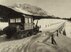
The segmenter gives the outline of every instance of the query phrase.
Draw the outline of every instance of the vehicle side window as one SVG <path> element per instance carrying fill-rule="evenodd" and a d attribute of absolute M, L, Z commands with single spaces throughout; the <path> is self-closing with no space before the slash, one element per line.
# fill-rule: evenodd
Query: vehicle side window
<path fill-rule="evenodd" d="M 19 18 L 15 18 L 17 19 L 10 19 L 10 23 L 16 23 L 21 22 L 21 19 Z"/>
<path fill-rule="evenodd" d="M 27 18 L 25 18 L 25 23 L 29 23 L 29 19 Z"/>
<path fill-rule="evenodd" d="M 10 19 L 10 23 L 15 23 L 15 19 Z"/>
<path fill-rule="evenodd" d="M 31 23 L 31 18 L 29 18 L 29 23 Z"/>
<path fill-rule="evenodd" d="M 16 22 L 21 22 L 21 20 L 22 19 L 18 18 L 17 17 Z"/>

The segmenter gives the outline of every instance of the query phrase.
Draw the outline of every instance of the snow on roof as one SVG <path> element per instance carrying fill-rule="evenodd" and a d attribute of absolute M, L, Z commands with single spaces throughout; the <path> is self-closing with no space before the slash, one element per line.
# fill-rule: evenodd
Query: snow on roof
<path fill-rule="evenodd" d="M 22 13 L 31 15 L 33 14 L 29 12 L 25 10 L 24 10 L 21 8 L 15 7 L 14 10 Z"/>

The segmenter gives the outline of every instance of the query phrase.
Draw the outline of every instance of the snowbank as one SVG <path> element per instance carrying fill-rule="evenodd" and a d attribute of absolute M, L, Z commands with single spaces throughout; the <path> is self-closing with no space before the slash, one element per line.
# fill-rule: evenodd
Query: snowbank
<path fill-rule="evenodd" d="M 59 38 L 57 36 L 55 40 L 56 40 L 57 45 L 53 45 L 53 44 L 51 44 L 49 36 L 50 37 L 50 33 L 48 33 L 46 35 L 44 35 L 45 33 L 38 33 L 38 34 L 24 39 L 20 39 L 20 40 L 13 40 L 13 41 L 2 42 L 2 43 L 0 43 L 0 52 L 67 52 L 70 51 L 71 52 L 71 49 L 68 50 L 68 48 L 66 49 L 66 47 L 63 47 L 67 45 L 70 45 L 69 43 L 71 43 L 70 40 L 69 43 L 66 43 L 66 44 L 59 44 L 59 42 L 62 42 L 63 41 L 63 43 L 66 42 L 66 40 L 64 36 L 61 37 L 60 35 Z M 60 37 L 62 38 L 60 41 L 59 40 Z M 44 42 L 45 39 L 48 39 Z M 60 46 L 60 45 L 64 45 L 64 46 Z M 71 46 L 68 47 L 71 48 Z M 64 38 L 65 40 L 63 40 Z M 43 35 L 44 35 L 44 36 Z M 62 37 L 63 37 L 63 38 Z M 68 38 L 67 39 L 68 39 Z M 57 39 L 58 39 L 58 40 Z M 68 41 L 67 41 L 68 42 Z"/>

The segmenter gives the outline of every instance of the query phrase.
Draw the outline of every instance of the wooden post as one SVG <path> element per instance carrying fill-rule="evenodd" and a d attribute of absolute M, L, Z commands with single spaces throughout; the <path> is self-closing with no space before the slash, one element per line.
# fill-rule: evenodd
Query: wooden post
<path fill-rule="evenodd" d="M 66 35 L 65 29 L 64 28 L 63 35 L 67 36 Z"/>
<path fill-rule="evenodd" d="M 57 29 L 57 37 L 59 32 Z"/>
<path fill-rule="evenodd" d="M 51 35 L 51 42 L 52 44 L 56 44 L 56 41 L 54 39 L 54 35 Z"/>

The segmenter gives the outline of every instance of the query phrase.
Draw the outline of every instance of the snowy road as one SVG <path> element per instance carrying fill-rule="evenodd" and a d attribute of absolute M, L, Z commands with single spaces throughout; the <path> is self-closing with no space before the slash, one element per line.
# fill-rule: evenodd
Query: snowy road
<path fill-rule="evenodd" d="M 36 35 L 23 39 L 19 40 L 14 41 L 16 40 L 12 41 L 11 41 L 0 43 L 0 52 L 49 52 L 47 51 L 54 52 L 58 52 L 59 51 L 64 52 L 66 51 L 61 49 L 56 45 L 54 45 L 50 43 L 47 42 L 49 41 L 45 41 L 44 43 L 44 39 L 49 38 L 46 40 L 50 40 L 49 39 L 50 34 L 48 33 L 47 35 L 49 36 L 41 36 L 45 33 L 38 33 L 40 34 Z M 41 40 L 41 41 L 40 42 L 40 40 Z"/>
<path fill-rule="evenodd" d="M 0 52 L 60 52 L 58 51 L 63 52 L 67 52 L 68 49 L 64 48 L 64 45 L 62 49 L 61 48 L 59 45 L 59 44 L 55 45 L 51 44 L 50 38 L 51 34 L 47 31 L 44 32 L 44 31 L 41 33 L 36 34 L 38 35 L 34 35 L 30 37 L 23 39 L 10 41 L 2 42 L 0 44 Z M 56 30 L 57 28 L 58 30 L 58 26 L 60 26 L 64 23 L 60 23 L 56 28 L 53 29 L 56 29 L 50 32 L 52 32 Z M 59 38 L 57 36 L 58 40 L 59 40 Z M 44 33 L 47 32 L 47 34 Z M 60 41 L 56 41 L 58 42 Z M 66 45 L 68 45 L 67 43 Z M 64 37 L 64 36 L 63 35 L 63 37 Z M 62 44 L 60 44 L 60 45 L 61 45 Z M 69 50 L 70 52 L 70 49 Z"/>

